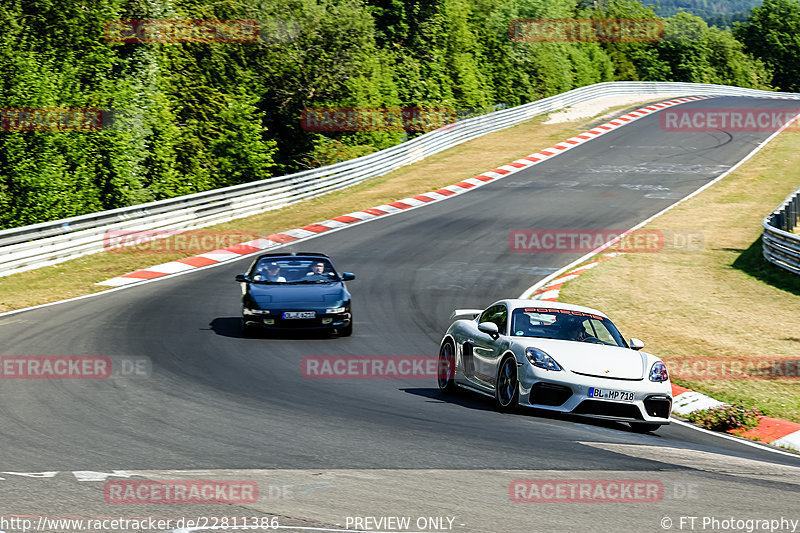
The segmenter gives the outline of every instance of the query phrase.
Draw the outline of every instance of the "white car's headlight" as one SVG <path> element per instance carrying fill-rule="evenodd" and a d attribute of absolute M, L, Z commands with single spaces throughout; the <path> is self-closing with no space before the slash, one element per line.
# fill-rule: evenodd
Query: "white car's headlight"
<path fill-rule="evenodd" d="M 560 371 L 562 369 L 549 354 L 541 350 L 529 346 L 525 351 L 527 357 L 530 363 L 535 366 L 541 368 L 554 371 Z"/>
<path fill-rule="evenodd" d="M 269 310 L 256 309 L 252 308 L 243 308 L 243 314 L 246 315 L 264 315 L 271 314 Z"/>
<path fill-rule="evenodd" d="M 325 310 L 326 314 L 337 314 L 345 312 L 346 307 L 342 306 L 343 307 L 329 308 Z"/>
<path fill-rule="evenodd" d="M 655 382 L 660 382 L 667 381 L 669 377 L 666 366 L 662 361 L 656 361 L 652 366 L 650 370 L 649 377 L 650 381 Z"/>

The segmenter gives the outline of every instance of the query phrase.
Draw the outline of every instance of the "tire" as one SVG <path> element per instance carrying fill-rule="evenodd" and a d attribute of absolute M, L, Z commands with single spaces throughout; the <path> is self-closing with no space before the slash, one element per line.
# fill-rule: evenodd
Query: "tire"
<path fill-rule="evenodd" d="M 340 337 L 348 337 L 352 335 L 353 329 L 353 325 L 352 320 L 349 325 L 343 328 L 340 328 L 337 330 Z"/>
<path fill-rule="evenodd" d="M 444 394 L 452 394 L 456 392 L 457 387 L 454 380 L 455 368 L 455 351 L 452 342 L 447 341 L 441 345 L 438 361 L 437 374 L 437 380 L 439 388 Z"/>
<path fill-rule="evenodd" d="M 639 433 L 646 433 L 655 431 L 661 426 L 660 424 L 638 423 L 629 423 L 633 431 Z"/>
<path fill-rule="evenodd" d="M 245 322 L 244 318 L 242 318 L 240 328 L 240 332 L 242 337 L 247 338 L 252 337 L 254 333 L 254 328 Z"/>
<path fill-rule="evenodd" d="M 498 409 L 502 411 L 510 411 L 516 409 L 518 405 L 519 385 L 517 375 L 516 359 L 509 356 L 504 359 L 499 368 L 495 388 L 495 402 Z"/>

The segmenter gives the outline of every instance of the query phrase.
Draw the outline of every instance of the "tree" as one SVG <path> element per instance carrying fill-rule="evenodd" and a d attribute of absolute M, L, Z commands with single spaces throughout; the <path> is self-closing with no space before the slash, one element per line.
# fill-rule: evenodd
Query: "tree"
<path fill-rule="evenodd" d="M 754 8 L 746 23 L 735 25 L 734 34 L 745 46 L 750 53 L 761 60 L 773 71 L 772 84 L 784 91 L 796 91 L 800 89 L 800 2 L 796 0 L 765 0 L 762 6 Z"/>

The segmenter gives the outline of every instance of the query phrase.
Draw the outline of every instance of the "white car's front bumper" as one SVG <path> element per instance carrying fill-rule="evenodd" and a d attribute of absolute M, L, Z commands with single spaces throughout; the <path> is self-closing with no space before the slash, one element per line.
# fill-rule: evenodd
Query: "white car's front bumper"
<path fill-rule="evenodd" d="M 520 386 L 519 401 L 520 405 L 555 411 L 630 422 L 643 422 L 651 424 L 668 424 L 672 403 L 672 393 L 670 381 L 652 382 L 647 379 L 633 381 L 580 375 L 568 370 L 551 371 L 535 368 L 528 364 L 518 365 L 518 377 Z M 632 392 L 634 396 L 633 401 L 619 401 L 594 398 L 589 395 L 590 388 Z"/>

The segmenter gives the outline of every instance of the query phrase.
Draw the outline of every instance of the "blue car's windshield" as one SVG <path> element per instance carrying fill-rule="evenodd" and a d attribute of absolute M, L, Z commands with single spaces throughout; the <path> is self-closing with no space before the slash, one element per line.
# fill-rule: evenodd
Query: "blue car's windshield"
<path fill-rule="evenodd" d="M 327 283 L 341 281 L 339 276 L 329 261 L 323 258 L 315 259 L 283 258 L 268 257 L 262 259 L 255 265 L 250 273 L 250 279 L 255 282 L 274 284 L 304 284 Z"/>
<path fill-rule="evenodd" d="M 577 311 L 543 307 L 528 307 L 515 309 L 512 314 L 512 324 L 511 335 L 588 342 L 623 347 L 627 347 L 627 344 L 613 323 L 607 318 L 595 314 Z"/>

